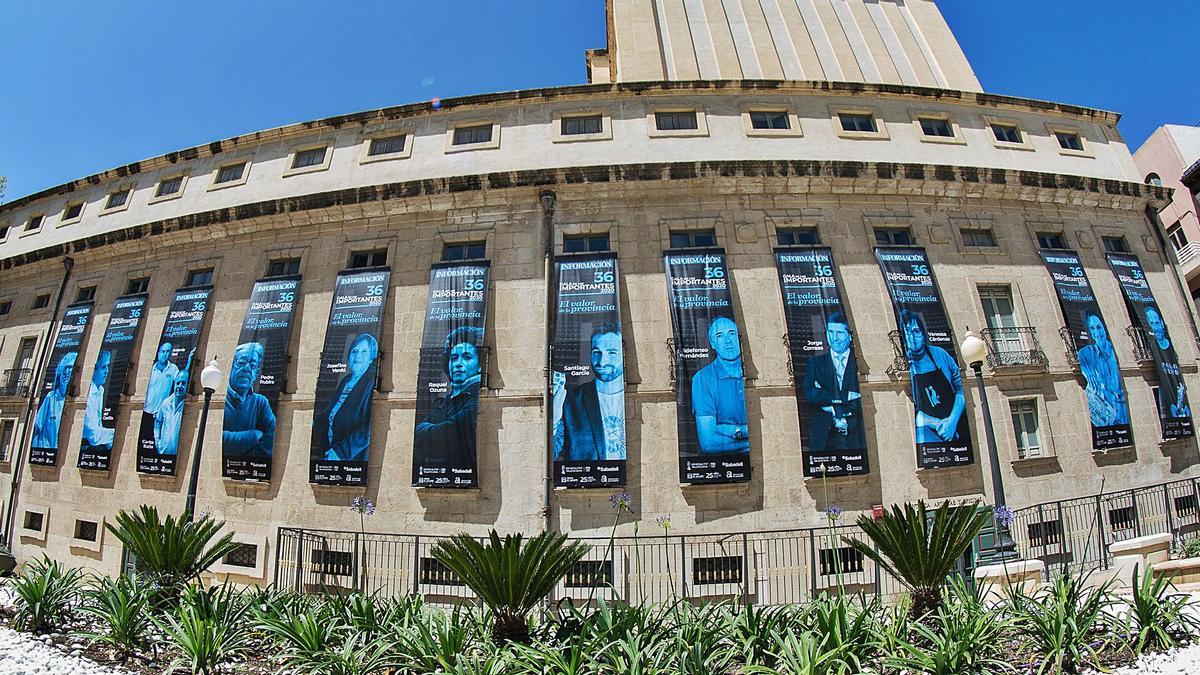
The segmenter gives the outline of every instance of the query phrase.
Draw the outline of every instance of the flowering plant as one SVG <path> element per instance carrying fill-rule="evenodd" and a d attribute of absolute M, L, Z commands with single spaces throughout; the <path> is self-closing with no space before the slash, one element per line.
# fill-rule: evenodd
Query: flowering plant
<path fill-rule="evenodd" d="M 997 506 L 993 508 L 993 516 L 996 522 L 1006 527 L 1011 526 L 1015 519 L 1015 514 L 1013 510 L 1006 506 Z"/>

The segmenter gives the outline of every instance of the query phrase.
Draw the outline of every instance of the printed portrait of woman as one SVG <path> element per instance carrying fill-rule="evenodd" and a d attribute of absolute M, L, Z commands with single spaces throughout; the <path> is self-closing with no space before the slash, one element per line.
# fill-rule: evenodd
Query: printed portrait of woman
<path fill-rule="evenodd" d="M 1084 326 L 1092 343 L 1078 350 L 1079 367 L 1087 383 L 1085 389 L 1092 426 L 1099 427 L 1129 424 L 1129 414 L 1114 348 L 1103 321 L 1097 313 L 1089 310 L 1083 313 Z"/>
<path fill-rule="evenodd" d="M 961 373 L 954 357 L 946 349 L 928 344 L 928 332 L 923 318 L 920 314 L 906 310 L 901 312 L 900 321 L 909 362 L 913 396 L 916 411 L 915 424 L 917 444 L 949 442 L 956 440 L 966 441 L 966 429 L 960 428 L 965 405 Z"/>
<path fill-rule="evenodd" d="M 77 357 L 77 352 L 69 352 L 62 357 L 56 368 L 52 388 L 43 398 L 34 421 L 32 447 L 41 448 L 57 448 L 62 413 L 65 399 Z"/>
<path fill-rule="evenodd" d="M 474 467 L 476 459 L 476 428 L 479 390 L 481 385 L 481 369 L 480 348 L 483 342 L 484 332 L 482 328 L 470 326 L 460 326 L 449 333 L 446 338 L 443 364 L 448 378 L 449 389 L 445 395 L 435 399 L 427 416 L 416 425 L 414 440 L 416 457 L 427 463 L 460 467 Z"/>
<path fill-rule="evenodd" d="M 370 443 L 370 413 L 371 397 L 375 386 L 378 343 L 374 336 L 364 333 L 359 335 L 351 342 L 347 357 L 347 372 L 338 383 L 335 396 L 328 407 L 317 411 L 314 418 L 315 438 L 326 440 L 328 446 L 322 458 L 328 461 L 365 461 Z"/>

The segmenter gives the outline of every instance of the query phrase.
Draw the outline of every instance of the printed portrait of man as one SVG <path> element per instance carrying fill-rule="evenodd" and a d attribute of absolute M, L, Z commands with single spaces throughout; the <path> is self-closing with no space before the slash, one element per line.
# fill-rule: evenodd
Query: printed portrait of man
<path fill-rule="evenodd" d="M 708 326 L 707 339 L 716 356 L 710 363 L 695 373 L 691 381 L 692 407 L 701 454 L 748 452 L 750 444 L 745 399 L 743 366 L 738 328 L 732 318 L 717 316 Z"/>
<path fill-rule="evenodd" d="M 553 372 L 553 418 L 555 458 L 563 460 L 579 461 L 626 460 L 623 347 L 620 327 L 614 323 L 601 323 L 593 329 L 590 341 L 593 378 L 570 389 L 566 388 L 566 374 L 558 371 Z"/>
<path fill-rule="evenodd" d="M 423 462 L 461 467 L 474 467 L 476 460 L 476 427 L 478 412 L 478 399 L 481 382 L 481 361 L 479 352 L 485 334 L 481 327 L 461 326 L 451 331 L 446 337 L 443 358 L 444 369 L 447 374 L 449 389 L 445 395 L 435 399 L 429 412 L 416 426 L 414 437 L 414 449 L 417 457 Z"/>
<path fill-rule="evenodd" d="M 826 320 L 826 342 L 829 351 L 808 358 L 802 387 L 805 399 L 813 407 L 809 435 L 809 448 L 815 452 L 864 448 L 865 444 L 857 366 L 852 347 L 852 339 L 847 318 L 842 312 L 832 312 Z"/>
<path fill-rule="evenodd" d="M 94 449 L 103 448 L 110 450 L 114 441 L 115 429 L 104 427 L 101 420 L 105 403 L 105 390 L 109 375 L 112 356 L 111 352 L 103 349 L 99 354 L 91 376 L 85 408 L 85 413 L 83 425 L 83 441 L 86 447 Z"/>
<path fill-rule="evenodd" d="M 276 423 L 276 418 L 266 397 L 256 392 L 255 388 L 260 378 L 265 350 L 263 344 L 256 342 L 248 342 L 235 347 L 224 407 L 223 438 L 223 450 L 226 455 L 266 458 L 271 456 Z"/>
<path fill-rule="evenodd" d="M 77 352 L 70 352 L 63 355 L 55 369 L 55 374 L 51 390 L 43 397 L 34 421 L 32 447 L 39 448 L 57 448 L 63 407 L 77 358 Z"/>
<path fill-rule="evenodd" d="M 1114 348 L 1101 317 L 1093 311 L 1085 311 L 1083 315 L 1084 325 L 1091 343 L 1079 349 L 1077 355 L 1081 372 L 1087 383 L 1085 388 L 1092 426 L 1099 427 L 1129 424 L 1128 408 Z"/>
<path fill-rule="evenodd" d="M 173 383 L 172 394 L 162 404 L 154 416 L 154 438 L 156 451 L 161 455 L 177 455 L 180 431 L 188 382 L 188 371 L 184 370 L 176 374 Z"/>

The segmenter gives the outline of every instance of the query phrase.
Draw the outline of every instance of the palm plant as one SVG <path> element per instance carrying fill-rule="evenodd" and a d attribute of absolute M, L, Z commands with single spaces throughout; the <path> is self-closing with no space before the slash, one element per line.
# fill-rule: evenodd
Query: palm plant
<path fill-rule="evenodd" d="M 53 627 L 64 617 L 80 594 L 83 578 L 81 570 L 74 568 L 67 568 L 61 563 L 45 557 L 31 562 L 19 577 L 11 582 L 17 600 L 16 626 L 34 632 L 40 632 Z"/>
<path fill-rule="evenodd" d="M 233 533 L 228 533 L 217 537 L 225 521 L 216 521 L 207 516 L 195 521 L 182 517 L 167 516 L 161 520 L 156 507 L 143 505 L 135 512 L 122 511 L 115 517 L 116 525 L 106 522 L 106 528 L 123 543 L 128 551 L 136 558 L 138 570 L 164 589 L 168 598 L 176 596 L 185 583 L 194 579 L 239 546 L 232 541 Z"/>
<path fill-rule="evenodd" d="M 975 503 L 953 507 L 944 502 L 931 516 L 923 500 L 915 504 L 895 505 L 878 520 L 866 515 L 860 516 L 856 524 L 872 542 L 868 543 L 851 537 L 843 537 L 844 541 L 898 579 L 909 589 L 912 599 L 911 614 L 915 618 L 937 611 L 942 603 L 942 586 L 960 558 L 991 518 L 991 514 L 977 509 Z"/>
<path fill-rule="evenodd" d="M 448 568 L 477 595 L 493 615 L 492 637 L 496 643 L 529 641 L 528 614 L 557 584 L 586 553 L 589 547 L 581 542 L 567 542 L 566 535 L 550 532 L 542 533 L 525 541 L 522 535 L 507 535 L 503 539 L 492 529 L 487 546 L 464 533 L 440 543 L 432 550 L 433 557 Z"/>

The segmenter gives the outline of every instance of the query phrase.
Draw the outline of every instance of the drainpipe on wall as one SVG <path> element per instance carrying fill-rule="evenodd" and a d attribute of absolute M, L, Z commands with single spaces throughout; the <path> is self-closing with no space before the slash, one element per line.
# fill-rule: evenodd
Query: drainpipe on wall
<path fill-rule="evenodd" d="M 1169 275 L 1173 281 L 1176 291 L 1182 298 L 1195 343 L 1200 347 L 1200 335 L 1193 311 L 1194 303 L 1189 292 L 1179 277 L 1181 271 L 1171 259 L 1171 252 L 1174 248 L 1170 246 L 1163 235 L 1162 224 L 1154 207 L 1148 204 L 1145 210 L 1150 224 L 1150 228 L 1154 233 L 1165 265 L 1170 271 Z"/>
<path fill-rule="evenodd" d="M 544 388 L 543 395 L 545 462 L 543 500 L 543 531 L 549 531 L 551 527 L 551 499 L 553 468 L 552 380 L 552 364 L 551 327 L 553 316 L 553 277 L 552 272 L 554 245 L 554 215 L 557 196 L 553 190 L 545 189 L 540 192 L 539 196 L 542 212 L 542 222 L 544 237 L 544 272 L 545 294 L 544 333 L 543 339 L 544 351 Z"/>
<path fill-rule="evenodd" d="M 41 380 L 50 351 L 50 344 L 54 338 L 57 323 L 64 295 L 75 261 L 69 256 L 64 256 L 63 260 L 64 272 L 45 339 L 42 344 L 40 352 L 29 381 L 29 390 L 17 457 L 13 469 L 8 504 L 3 523 L 3 543 L 11 549 L 13 541 L 13 526 L 14 516 L 17 510 L 17 501 L 23 466 L 26 456 L 27 445 L 30 441 L 30 428 L 36 400 L 41 388 Z"/>

